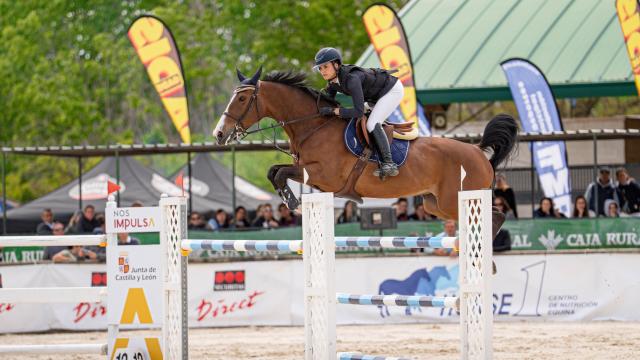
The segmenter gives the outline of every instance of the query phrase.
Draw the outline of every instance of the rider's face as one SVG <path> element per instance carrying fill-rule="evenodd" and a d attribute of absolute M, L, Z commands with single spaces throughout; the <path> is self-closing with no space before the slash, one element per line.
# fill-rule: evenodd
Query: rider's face
<path fill-rule="evenodd" d="M 326 81 L 330 80 L 336 77 L 336 64 L 335 66 L 333 62 L 328 62 L 326 63 L 318 65 L 318 69 L 321 74 Z"/>

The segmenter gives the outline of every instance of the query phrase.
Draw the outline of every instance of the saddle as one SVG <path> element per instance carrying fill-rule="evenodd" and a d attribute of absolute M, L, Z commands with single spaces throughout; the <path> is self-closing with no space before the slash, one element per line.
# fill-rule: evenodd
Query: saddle
<path fill-rule="evenodd" d="M 371 142 L 366 126 L 367 117 L 364 116 L 356 120 L 356 135 L 359 141 L 363 144 L 364 148 L 363 152 L 357 159 L 342 189 L 335 194 L 337 196 L 349 199 L 361 203 L 363 202 L 362 197 L 355 190 L 355 186 L 371 157 L 373 153 L 374 146 Z M 406 134 L 412 131 L 414 125 L 410 122 L 400 123 L 395 123 L 383 122 L 383 129 L 391 146 L 395 137 L 406 137 Z M 380 180 L 385 180 L 382 176 Z"/>

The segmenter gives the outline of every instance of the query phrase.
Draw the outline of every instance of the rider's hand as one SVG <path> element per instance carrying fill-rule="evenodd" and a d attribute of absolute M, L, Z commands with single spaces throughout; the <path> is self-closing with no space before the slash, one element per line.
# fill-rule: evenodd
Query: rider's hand
<path fill-rule="evenodd" d="M 334 115 L 334 109 L 331 107 L 321 107 L 319 110 L 320 115 L 325 116 L 330 116 Z"/>

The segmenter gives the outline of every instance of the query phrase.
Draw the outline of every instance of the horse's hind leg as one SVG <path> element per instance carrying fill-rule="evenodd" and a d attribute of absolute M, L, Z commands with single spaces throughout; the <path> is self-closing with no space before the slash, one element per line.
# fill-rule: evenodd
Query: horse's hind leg
<path fill-rule="evenodd" d="M 430 214 L 434 215 L 443 220 L 445 215 L 444 215 L 440 209 L 439 210 L 437 199 L 433 194 L 429 193 L 422 195 L 423 199 L 423 206 L 426 212 Z"/>

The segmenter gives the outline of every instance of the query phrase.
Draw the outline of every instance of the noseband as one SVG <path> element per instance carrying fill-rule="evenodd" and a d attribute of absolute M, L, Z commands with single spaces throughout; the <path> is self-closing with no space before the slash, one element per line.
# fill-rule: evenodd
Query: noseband
<path fill-rule="evenodd" d="M 234 129 L 231 136 L 237 140 L 241 139 L 248 135 L 247 129 L 243 128 L 242 122 L 245 118 L 250 110 L 253 104 L 255 103 L 256 114 L 257 114 L 259 119 L 258 97 L 257 99 L 259 87 L 258 85 L 242 85 L 234 90 L 234 96 L 249 89 L 253 89 L 253 92 L 250 98 L 247 106 L 241 115 L 238 117 L 235 116 L 226 111 L 222 114 L 228 117 L 235 121 Z"/>

